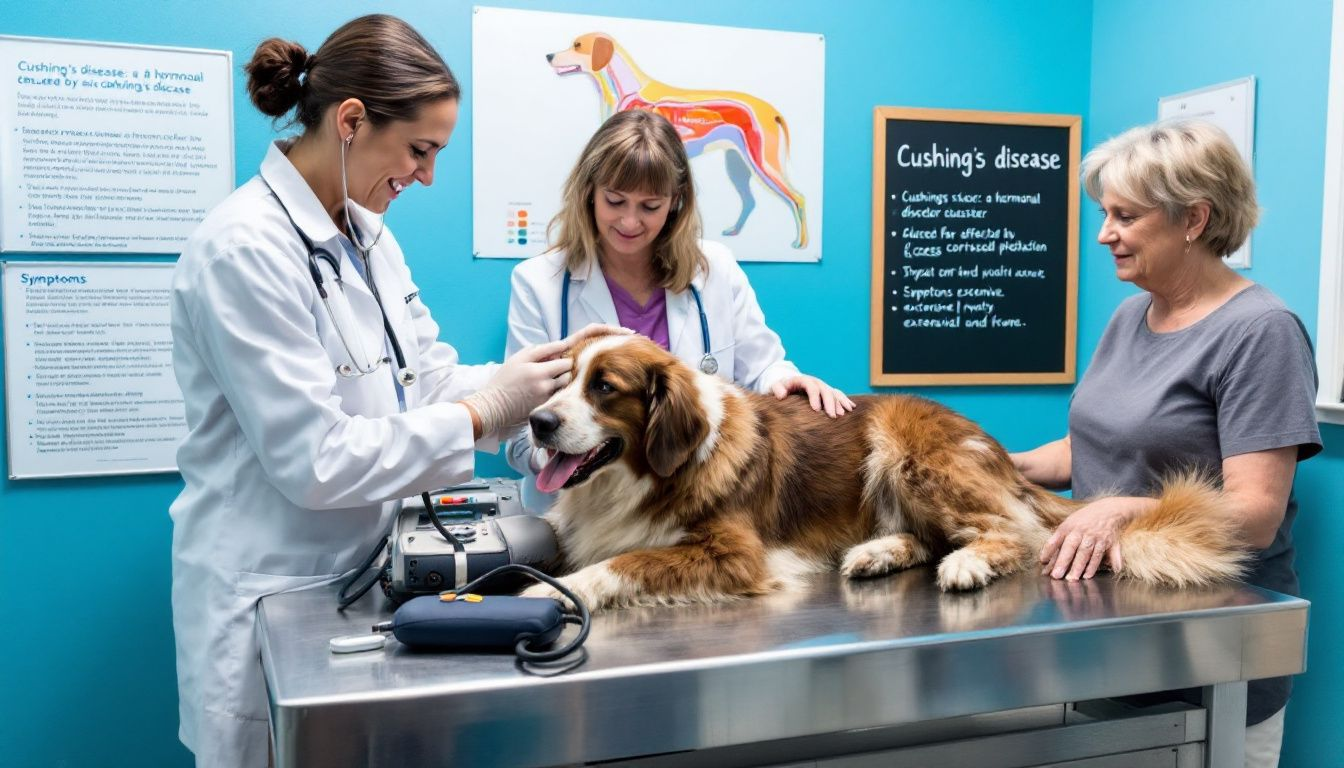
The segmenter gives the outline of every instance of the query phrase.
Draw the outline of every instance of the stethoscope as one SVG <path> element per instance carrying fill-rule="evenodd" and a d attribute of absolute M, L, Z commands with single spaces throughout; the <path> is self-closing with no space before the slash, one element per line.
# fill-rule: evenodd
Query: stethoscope
<path fill-rule="evenodd" d="M 283 201 L 277 193 L 275 196 L 292 227 L 307 249 L 309 270 L 320 297 L 350 362 L 335 365 L 336 373 L 345 378 L 354 378 L 370 374 L 391 361 L 385 355 L 365 367 L 358 362 L 329 302 L 324 279 L 318 264 L 319 258 L 331 267 L 338 286 L 342 286 L 340 259 L 324 247 L 319 247 L 298 227 Z M 362 251 L 362 256 L 369 288 L 380 311 L 386 336 L 391 345 L 397 366 L 396 380 L 403 387 L 409 387 L 418 379 L 417 373 L 407 366 L 401 347 L 386 313 L 372 273 L 367 251 Z M 355 234 L 351 221 L 351 235 Z"/>
<path fill-rule="evenodd" d="M 699 364 L 699 369 L 706 374 L 714 375 L 719 369 L 719 364 L 711 352 L 711 342 L 707 318 L 699 291 L 694 285 L 688 286 L 697 306 L 699 316 L 704 354 Z M 571 280 L 571 272 L 566 269 L 562 285 L 560 327 L 560 338 L 568 337 L 568 298 Z"/>

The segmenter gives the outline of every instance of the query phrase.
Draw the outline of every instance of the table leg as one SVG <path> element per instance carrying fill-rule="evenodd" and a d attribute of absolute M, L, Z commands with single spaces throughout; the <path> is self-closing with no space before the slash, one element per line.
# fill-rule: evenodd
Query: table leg
<path fill-rule="evenodd" d="M 1205 762 L 1206 768 L 1242 768 L 1245 762 L 1244 746 L 1247 685 L 1245 681 L 1211 685 L 1202 689 L 1202 705 L 1206 708 L 1208 720 Z"/>

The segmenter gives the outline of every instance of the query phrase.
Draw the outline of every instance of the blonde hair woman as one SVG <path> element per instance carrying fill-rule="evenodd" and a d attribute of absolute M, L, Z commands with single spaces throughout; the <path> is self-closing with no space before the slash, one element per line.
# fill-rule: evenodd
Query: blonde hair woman
<path fill-rule="evenodd" d="M 1298 594 L 1291 529 L 1297 507 L 1291 491 L 1296 462 L 1319 453 L 1321 443 L 1313 408 L 1316 379 L 1309 339 L 1299 319 L 1273 293 L 1229 268 L 1221 259 L 1244 243 L 1259 216 L 1252 175 L 1224 132 L 1208 123 L 1183 120 L 1135 128 L 1095 148 L 1084 161 L 1082 182 L 1105 216 L 1097 241 L 1109 249 L 1117 277 L 1144 290 L 1123 302 L 1112 317 L 1070 405 L 1068 436 L 1012 458 L 1026 477 L 1045 486 L 1070 487 L 1079 499 L 1106 493 L 1128 494 L 1102 498 L 1068 517 L 1041 552 L 1041 561 L 1052 578 L 1091 578 L 1104 561 L 1119 567 L 1125 556 L 1116 543 L 1118 532 L 1152 500 L 1140 498 L 1167 474 L 1196 466 L 1217 477 L 1243 518 L 1239 533 L 1256 554 L 1248 582 L 1280 592 Z M 1249 682 L 1247 706 L 1247 766 L 1276 766 L 1290 678 Z"/>
<path fill-rule="evenodd" d="M 745 274 L 724 245 L 701 240 L 701 224 L 686 150 L 673 125 L 655 112 L 635 110 L 615 114 L 592 136 L 564 185 L 562 210 L 550 224 L 551 250 L 518 265 L 513 272 L 507 351 L 558 338 L 589 323 L 619 324 L 648 336 L 699 370 L 720 375 L 750 389 L 782 398 L 794 392 L 806 393 L 814 409 L 836 418 L 854 407 L 848 397 L 815 377 L 801 374 L 787 359 L 779 338 L 769 327 Z M 549 506 L 552 488 L 536 486 L 535 477 L 542 463 L 526 435 L 509 443 L 508 454 L 511 465 L 526 476 L 524 499 L 529 510 L 540 512 Z"/>

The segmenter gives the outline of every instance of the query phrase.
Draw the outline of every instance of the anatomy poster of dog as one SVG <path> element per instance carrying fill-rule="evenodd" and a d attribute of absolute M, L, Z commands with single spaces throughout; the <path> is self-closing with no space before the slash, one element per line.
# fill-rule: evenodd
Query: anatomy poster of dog
<path fill-rule="evenodd" d="M 654 111 L 670 120 L 683 138 L 691 163 L 706 238 L 726 244 L 740 261 L 818 261 L 821 256 L 825 39 L 812 34 L 480 7 L 473 16 L 472 87 L 467 99 L 472 109 L 474 254 L 479 257 L 526 258 L 547 249 L 546 227 L 559 208 L 563 183 L 590 136 L 610 115 L 633 108 Z"/>

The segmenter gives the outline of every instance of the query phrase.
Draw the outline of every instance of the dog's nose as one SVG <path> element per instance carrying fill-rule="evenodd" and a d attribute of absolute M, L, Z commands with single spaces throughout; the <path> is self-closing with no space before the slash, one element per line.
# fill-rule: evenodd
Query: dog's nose
<path fill-rule="evenodd" d="M 555 54 L 553 53 L 549 53 L 547 54 L 546 55 L 546 59 L 548 63 L 552 61 Z"/>
<path fill-rule="evenodd" d="M 544 440 L 552 436 L 561 425 L 561 419 L 555 412 L 547 410 L 540 410 L 531 414 L 529 422 L 533 436 L 540 440 Z"/>

